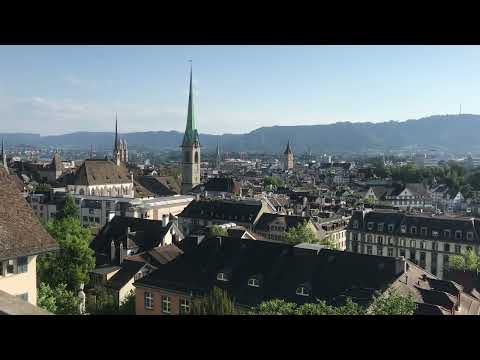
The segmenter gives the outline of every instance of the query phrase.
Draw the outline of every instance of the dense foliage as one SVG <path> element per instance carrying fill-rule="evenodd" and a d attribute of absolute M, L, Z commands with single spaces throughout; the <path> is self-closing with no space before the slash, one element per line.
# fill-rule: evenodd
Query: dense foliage
<path fill-rule="evenodd" d="M 318 242 L 317 236 L 313 230 L 309 227 L 307 221 L 302 224 L 295 226 L 297 227 L 292 227 L 283 235 L 283 240 L 288 243 L 294 245 L 301 243 L 313 243 Z"/>
<path fill-rule="evenodd" d="M 215 286 L 212 291 L 205 296 L 196 298 L 192 300 L 191 315 L 233 315 L 238 314 L 233 301 L 228 295 L 226 291 Z"/>
<path fill-rule="evenodd" d="M 74 199 L 72 195 L 67 193 L 65 198 L 61 205 L 60 204 L 59 210 L 57 213 L 56 218 L 60 220 L 70 217 L 73 218 L 78 218 L 79 216 L 79 212 L 78 208 L 75 203 Z"/>
<path fill-rule="evenodd" d="M 349 298 L 347 298 L 344 305 L 340 306 L 334 306 L 328 305 L 323 301 L 318 301 L 315 303 L 307 303 L 300 306 L 294 303 L 285 302 L 284 300 L 275 299 L 263 302 L 257 307 L 253 313 L 263 315 L 413 315 L 416 305 L 412 297 L 408 297 L 399 295 L 394 292 L 390 292 L 375 298 L 371 306 L 367 309 L 355 303 Z"/>
<path fill-rule="evenodd" d="M 38 306 L 54 314 L 61 315 L 70 315 L 79 314 L 79 308 L 80 300 L 76 293 L 73 292 L 66 289 L 66 284 L 60 284 L 55 287 L 51 287 L 48 284 L 41 282 L 38 288 L 37 301 Z"/>
<path fill-rule="evenodd" d="M 460 255 L 456 255 L 449 257 L 448 265 L 447 266 L 448 270 L 464 271 L 477 272 L 480 267 L 480 259 L 474 250 L 467 250 L 466 254 Z"/>
<path fill-rule="evenodd" d="M 132 289 L 130 292 L 124 299 L 121 303 L 119 307 L 119 312 L 120 314 L 131 315 L 135 315 L 136 311 L 135 310 L 135 293 Z"/>
<path fill-rule="evenodd" d="M 61 284 L 65 284 L 67 289 L 76 292 L 79 288 L 81 283 L 87 284 L 89 279 L 88 273 L 95 267 L 95 262 L 94 251 L 88 247 L 91 238 L 91 234 L 89 230 L 81 226 L 79 219 L 70 217 L 62 219 L 56 219 L 55 221 L 47 223 L 47 230 L 57 242 L 60 248 L 57 252 L 48 253 L 38 257 L 38 267 L 37 272 L 40 282 L 44 282 L 54 288 Z"/>
<path fill-rule="evenodd" d="M 228 233 L 226 229 L 221 227 L 217 225 L 215 225 L 211 227 L 210 231 L 212 236 L 228 236 Z"/>
<path fill-rule="evenodd" d="M 106 289 L 102 287 L 96 289 L 95 299 L 95 303 L 92 302 L 88 304 L 87 308 L 88 313 L 96 315 L 110 315 L 119 313 L 119 308 L 118 303 L 112 293 Z"/>
<path fill-rule="evenodd" d="M 276 176 L 272 176 L 270 177 L 265 177 L 264 180 L 264 186 L 270 186 L 270 185 L 278 187 L 283 186 L 283 180 Z"/>

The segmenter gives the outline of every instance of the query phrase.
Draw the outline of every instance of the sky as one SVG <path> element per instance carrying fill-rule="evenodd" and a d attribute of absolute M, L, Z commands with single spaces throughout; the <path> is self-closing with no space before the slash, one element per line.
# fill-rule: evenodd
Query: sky
<path fill-rule="evenodd" d="M 480 114 L 480 46 L 267 46 L 59 46 L 0 46 L 0 132 L 26 132 L 44 135 L 62 134 L 77 131 L 113 131 L 116 112 L 118 112 L 119 132 L 185 130 L 188 96 L 189 60 L 193 61 L 194 96 L 197 125 L 200 132 L 209 134 L 246 133 L 263 126 L 327 124 L 341 121 L 366 122 L 400 121 L 441 114 L 458 114 L 461 103 L 463 113 Z"/>

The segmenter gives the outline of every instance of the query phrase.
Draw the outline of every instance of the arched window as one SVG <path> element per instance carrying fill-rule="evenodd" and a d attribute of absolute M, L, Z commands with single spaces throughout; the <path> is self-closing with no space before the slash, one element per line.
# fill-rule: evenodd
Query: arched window
<path fill-rule="evenodd" d="M 198 163 L 199 161 L 199 159 L 198 152 L 195 152 L 195 163 Z"/>
<path fill-rule="evenodd" d="M 85 193 L 83 188 L 82 187 L 79 191 L 79 195 L 84 195 Z"/>
<path fill-rule="evenodd" d="M 91 193 L 92 196 L 95 195 L 95 189 L 93 189 L 92 188 Z"/>
<path fill-rule="evenodd" d="M 248 280 L 248 286 L 255 287 L 260 287 L 260 284 L 258 279 L 253 277 Z"/>

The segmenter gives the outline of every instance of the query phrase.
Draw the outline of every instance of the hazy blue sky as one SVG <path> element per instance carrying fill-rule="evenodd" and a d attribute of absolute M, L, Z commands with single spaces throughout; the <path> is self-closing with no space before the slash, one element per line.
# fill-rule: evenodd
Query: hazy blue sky
<path fill-rule="evenodd" d="M 188 96 L 188 58 L 193 60 L 196 112 L 199 130 L 203 133 L 244 133 L 262 126 L 278 125 L 323 124 L 341 121 L 373 121 L 403 120 L 438 114 L 458 113 L 461 102 L 463 113 L 480 113 L 480 46 L 0 46 L 0 132 L 26 131 L 44 134 L 57 134 L 75 131 L 108 131 L 114 128 L 114 112 L 118 112 L 120 132 L 156 130 L 183 130 L 185 126 Z"/>

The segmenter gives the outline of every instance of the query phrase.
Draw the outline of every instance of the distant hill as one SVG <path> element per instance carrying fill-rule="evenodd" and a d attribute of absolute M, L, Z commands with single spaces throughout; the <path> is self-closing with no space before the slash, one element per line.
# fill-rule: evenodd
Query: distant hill
<path fill-rule="evenodd" d="M 204 134 L 200 134 L 200 141 L 206 151 L 212 151 L 219 140 L 223 151 L 236 151 L 278 153 L 283 152 L 286 143 L 289 138 L 295 153 L 302 153 L 310 149 L 313 153 L 382 151 L 394 148 L 419 146 L 441 148 L 452 151 L 480 151 L 480 115 L 463 114 L 459 115 L 437 115 L 415 120 L 399 121 L 391 121 L 380 123 L 356 123 L 346 122 L 324 125 L 262 127 L 246 134 L 225 134 L 220 136 Z M 110 132 L 78 132 L 57 136 L 41 136 L 37 134 L 0 134 L 5 137 L 7 144 L 48 145 L 58 147 L 75 147 L 87 149 L 92 144 L 98 149 L 108 149 L 112 147 L 114 134 Z M 179 149 L 183 134 L 176 131 L 150 131 L 121 134 L 127 141 L 130 147 L 140 147 L 154 150 L 167 149 Z"/>

